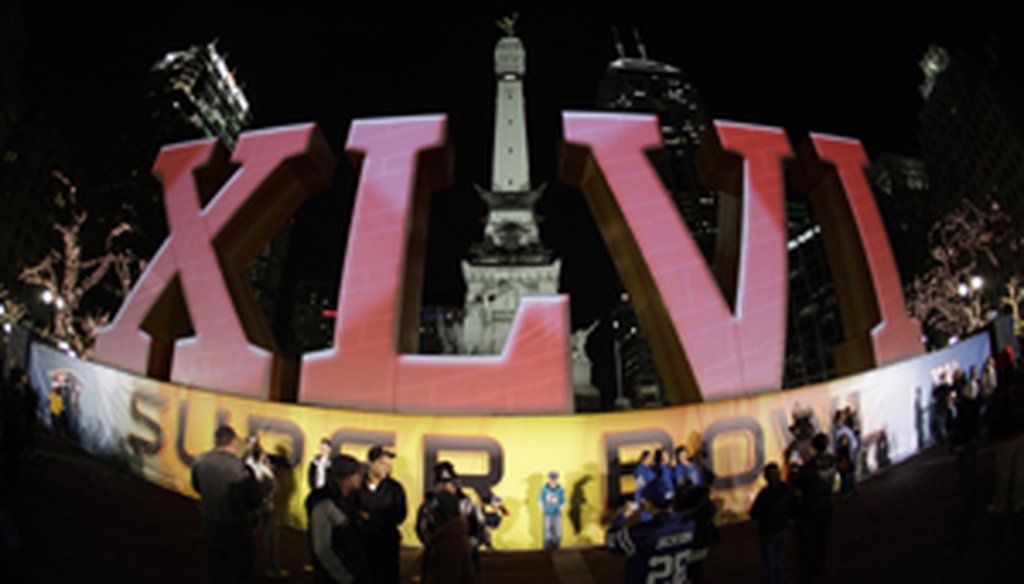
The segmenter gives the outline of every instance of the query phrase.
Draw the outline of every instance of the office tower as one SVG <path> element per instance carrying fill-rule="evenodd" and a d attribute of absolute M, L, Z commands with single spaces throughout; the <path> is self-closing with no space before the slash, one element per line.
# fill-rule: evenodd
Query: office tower
<path fill-rule="evenodd" d="M 928 246 L 928 232 L 933 223 L 940 217 L 943 205 L 935 204 L 925 163 L 921 158 L 884 153 L 875 157 L 867 171 L 867 176 L 886 227 L 903 284 L 910 282 L 916 274 L 927 268 L 930 257 Z"/>
<path fill-rule="evenodd" d="M 923 102 L 919 117 L 921 127 L 919 139 L 933 194 L 929 202 L 930 210 L 938 217 L 957 206 L 962 198 L 967 198 L 980 208 L 990 208 L 993 203 L 1014 218 L 1014 238 L 1019 240 L 1024 233 L 1024 142 L 1024 75 L 1021 70 L 1024 54 L 1016 41 L 994 35 L 981 51 L 962 50 L 950 51 L 938 46 L 930 46 L 919 64 L 926 78 L 921 87 Z M 1022 262 L 1015 257 L 1005 257 L 1001 267 L 1009 272 L 1019 272 Z"/>
<path fill-rule="evenodd" d="M 615 45 L 618 57 L 610 62 L 598 89 L 597 106 L 601 109 L 653 114 L 657 117 L 663 148 L 653 162 L 658 175 L 675 203 L 702 253 L 709 264 L 713 261 L 717 228 L 717 193 L 699 184 L 695 162 L 695 154 L 710 124 L 710 119 L 695 88 L 679 68 L 650 58 L 638 33 L 634 30 L 634 39 L 638 56 L 628 56 L 616 32 Z M 655 407 L 664 404 L 659 378 L 650 351 L 627 295 L 624 291 L 611 316 L 614 356 L 616 363 L 616 407 L 625 407 L 630 403 L 636 407 Z"/>
<path fill-rule="evenodd" d="M 184 50 L 170 52 L 152 66 L 151 72 L 154 80 L 153 97 L 158 103 L 162 102 L 166 112 L 172 112 L 189 125 L 195 128 L 205 136 L 218 136 L 229 149 L 233 148 L 239 134 L 251 124 L 252 116 L 248 102 L 233 73 L 227 68 L 226 60 L 217 50 L 215 41 L 201 46 L 195 45 Z"/>
<path fill-rule="evenodd" d="M 610 63 L 598 90 L 597 106 L 609 110 L 651 113 L 657 115 L 663 149 L 655 163 L 659 175 L 680 211 L 697 243 L 708 262 L 712 262 L 717 231 L 717 193 L 700 185 L 695 164 L 695 154 L 711 122 L 697 91 L 679 68 L 648 58 L 645 46 L 638 34 L 634 32 L 639 57 L 626 56 L 622 43 L 616 38 L 618 57 Z"/>

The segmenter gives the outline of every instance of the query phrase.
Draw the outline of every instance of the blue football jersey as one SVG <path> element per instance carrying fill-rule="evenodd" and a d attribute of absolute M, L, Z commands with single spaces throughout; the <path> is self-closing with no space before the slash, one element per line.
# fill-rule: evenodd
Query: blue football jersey
<path fill-rule="evenodd" d="M 621 525 L 625 522 L 620 518 L 607 533 L 607 546 L 614 553 L 627 555 L 626 584 L 682 584 L 686 582 L 686 570 L 693 546 L 694 524 L 692 520 L 687 519 L 676 513 L 662 513 L 644 521 L 625 528 Z"/>

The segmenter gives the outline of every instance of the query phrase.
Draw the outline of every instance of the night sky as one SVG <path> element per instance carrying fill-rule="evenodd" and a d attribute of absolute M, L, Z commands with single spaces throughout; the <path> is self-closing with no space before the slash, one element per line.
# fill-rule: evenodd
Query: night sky
<path fill-rule="evenodd" d="M 537 210 L 544 218 L 542 237 L 563 260 L 563 288 L 571 294 L 575 327 L 607 314 L 618 283 L 580 192 L 557 183 L 556 149 L 561 134 L 560 111 L 567 109 L 592 109 L 598 84 L 609 61 L 615 57 L 610 29 L 617 25 L 634 55 L 629 30 L 640 29 L 650 57 L 680 67 L 699 91 L 713 118 L 783 126 L 796 147 L 808 130 L 860 137 L 871 156 L 883 152 L 915 154 L 921 73 L 916 65 L 930 42 L 952 47 L 981 47 L 986 35 L 958 18 L 956 27 L 919 22 L 896 22 L 889 13 L 793 12 L 703 9 L 692 3 L 676 3 L 659 11 L 553 9 L 496 3 L 470 10 L 400 9 L 388 2 L 375 8 L 278 3 L 274 9 L 189 8 L 181 3 L 126 10 L 98 9 L 81 3 L 63 10 L 44 3 L 25 3 L 27 78 L 39 105 L 87 146 L 88 136 L 105 133 L 111 104 L 126 97 L 164 53 L 217 38 L 251 103 L 257 128 L 316 119 L 339 155 L 349 123 L 355 118 L 447 111 L 455 150 L 455 188 L 433 196 L 425 302 L 461 305 L 463 291 L 458 261 L 481 235 L 485 207 L 472 189 L 473 183 L 489 185 L 494 93 L 493 48 L 500 35 L 494 20 L 514 10 L 521 12 L 517 31 L 528 51 L 526 91 L 533 182 L 550 185 Z M 331 192 L 312 198 L 296 219 L 303 224 L 301 247 L 309 254 L 298 277 L 337 278 L 356 176 L 344 160 Z"/>

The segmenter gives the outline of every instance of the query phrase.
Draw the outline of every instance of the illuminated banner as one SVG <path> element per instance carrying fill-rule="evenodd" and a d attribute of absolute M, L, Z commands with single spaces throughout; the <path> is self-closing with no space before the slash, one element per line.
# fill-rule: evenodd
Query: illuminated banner
<path fill-rule="evenodd" d="M 242 271 L 246 262 L 310 193 L 325 189 L 335 162 L 316 127 L 303 125 L 244 133 L 231 158 L 211 139 L 163 148 L 153 168 L 163 184 L 170 234 L 109 327 L 98 334 L 96 359 L 153 378 L 262 398 L 296 395 L 304 403 L 415 413 L 568 413 L 573 410 L 568 341 L 568 297 L 559 295 L 524 297 L 502 354 L 491 356 L 428 356 L 415 354 L 429 194 L 450 184 L 451 161 L 444 115 L 355 120 L 345 148 L 359 164 L 359 182 L 339 294 L 333 347 L 290 362 L 279 354 Z M 661 143 L 654 116 L 566 112 L 563 178 L 583 188 L 624 283 L 630 292 L 671 403 L 687 403 L 776 390 L 781 386 L 785 341 L 787 264 L 783 164 L 792 152 L 782 129 L 717 121 L 701 155 L 708 179 L 724 192 L 719 233 L 714 274 L 704 260 L 645 153 Z M 857 140 L 814 135 L 799 157 L 794 176 L 810 194 L 835 279 L 846 339 L 836 352 L 840 370 L 854 373 L 921 353 L 920 327 L 907 316 L 891 251 L 863 173 L 867 158 Z"/>
<path fill-rule="evenodd" d="M 716 477 L 711 497 L 720 500 L 724 522 L 744 516 L 759 486 L 761 467 L 767 461 L 780 461 L 789 436 L 790 416 L 796 407 L 810 407 L 816 424 L 826 432 L 835 408 L 851 405 L 860 414 L 866 471 L 905 459 L 929 442 L 931 386 L 940 374 L 956 367 L 980 366 L 988 354 L 988 337 L 978 336 L 945 350 L 804 389 L 678 407 L 630 412 L 555 416 L 439 416 L 384 413 L 285 404 L 196 390 L 136 376 L 101 365 L 74 359 L 38 343 L 32 347 L 29 371 L 40 398 L 40 410 L 48 420 L 49 391 L 62 392 L 68 413 L 57 422 L 93 454 L 119 459 L 142 476 L 165 487 L 193 496 L 189 481 L 191 461 L 211 447 L 217 423 L 230 423 L 240 434 L 258 434 L 263 444 L 291 467 L 279 476 L 280 506 L 288 524 L 303 527 L 306 518 L 301 504 L 307 492 L 305 471 L 323 435 L 331 438 L 335 448 L 363 459 L 370 444 L 389 444 L 397 453 L 394 476 L 405 485 L 412 510 L 420 503 L 435 461 L 452 459 L 471 492 L 489 489 L 504 498 L 512 513 L 493 534 L 496 547 L 507 549 L 541 549 L 543 526 L 538 494 L 549 470 L 559 470 L 570 502 L 564 512 L 563 541 L 568 545 L 602 545 L 601 512 L 633 488 L 631 470 L 641 449 L 686 444 L 695 452 L 703 444 Z M 401 526 L 407 544 L 416 544 L 411 517 Z"/>

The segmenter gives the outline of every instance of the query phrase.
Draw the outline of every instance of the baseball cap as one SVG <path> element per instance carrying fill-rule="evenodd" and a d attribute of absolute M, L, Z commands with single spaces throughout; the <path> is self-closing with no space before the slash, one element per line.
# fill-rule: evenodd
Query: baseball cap
<path fill-rule="evenodd" d="M 435 465 L 434 470 L 435 478 L 435 482 L 439 483 L 455 481 L 458 477 L 452 464 L 447 461 L 443 461 Z"/>
<path fill-rule="evenodd" d="M 395 458 L 396 454 L 392 451 L 387 450 L 383 445 L 379 444 L 372 446 L 368 452 L 367 459 L 371 462 L 375 461 L 381 457 L 386 456 L 390 458 Z"/>

